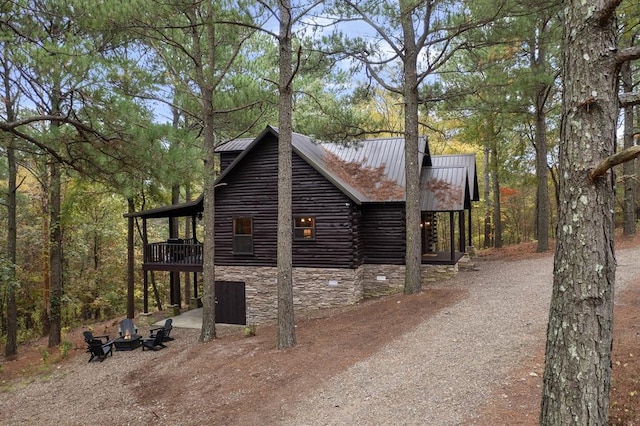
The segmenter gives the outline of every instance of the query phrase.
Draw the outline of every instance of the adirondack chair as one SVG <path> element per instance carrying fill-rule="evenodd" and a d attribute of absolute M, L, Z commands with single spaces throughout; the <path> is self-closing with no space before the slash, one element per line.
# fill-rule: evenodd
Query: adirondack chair
<path fill-rule="evenodd" d="M 170 338 L 170 333 L 173 327 L 172 324 L 172 319 L 168 317 L 162 327 L 159 327 L 150 329 L 150 338 L 155 338 L 157 333 L 160 329 L 164 331 L 164 336 L 163 341 L 170 341 L 175 339 L 171 337 Z"/>
<path fill-rule="evenodd" d="M 108 356 L 113 354 L 113 345 L 110 340 L 108 335 L 98 336 L 93 336 L 90 331 L 83 332 L 84 339 L 87 344 L 87 353 L 90 353 L 90 359 L 87 361 L 90 362 L 96 357 L 101 363 Z"/>
<path fill-rule="evenodd" d="M 159 329 L 156 333 L 154 337 L 151 337 L 143 340 L 142 345 L 142 349 L 144 352 L 145 348 L 152 350 L 158 350 L 167 347 L 162 343 L 165 336 L 164 329 Z"/>

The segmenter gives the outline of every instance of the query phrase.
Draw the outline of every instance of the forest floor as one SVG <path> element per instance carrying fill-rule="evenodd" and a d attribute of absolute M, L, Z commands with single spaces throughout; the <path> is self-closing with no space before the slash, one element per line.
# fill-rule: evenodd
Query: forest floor
<path fill-rule="evenodd" d="M 195 344 L 199 330 L 173 329 L 177 340 L 167 343 L 171 349 L 154 352 L 117 353 L 102 364 L 89 364 L 95 369 L 119 368 L 117 358 L 128 358 L 133 368 L 138 368 L 138 374 L 112 378 L 123 386 L 138 383 L 140 374 L 149 375 L 147 368 L 160 360 L 165 365 L 170 366 L 176 380 L 190 381 L 189 393 L 193 399 L 198 393 L 198 381 L 205 370 L 216 370 L 215 394 L 226 396 L 215 412 L 220 424 L 270 424 L 279 422 L 270 413 L 285 400 L 309 392 L 324 380 L 369 357 L 415 326 L 415 321 L 405 321 L 409 317 L 423 321 L 466 297 L 464 289 L 427 287 L 417 296 L 392 295 L 364 302 L 352 307 L 319 311 L 296 318 L 299 329 L 297 347 L 285 353 L 286 367 L 281 369 L 283 354 L 273 348 L 276 332 L 274 325 L 259 325 L 256 336 L 245 338 L 242 328 L 220 327 L 217 341 L 223 345 Z M 640 425 L 640 277 L 616 295 L 610 423 L 616 425 Z M 15 390 L 41 380 L 55 380 L 56 373 L 68 367 L 68 376 L 84 370 L 87 358 L 81 332 L 89 328 L 96 334 L 116 335 L 120 318 L 72 329 L 63 336 L 63 341 L 70 342 L 65 355 L 58 348 L 47 348 L 47 339 L 39 339 L 20 345 L 18 360 L 8 361 L 0 357 L 0 394 L 8 400 Z M 540 403 L 544 357 L 544 339 L 540 339 L 535 350 L 527 354 L 525 360 L 511 376 L 527 378 L 508 386 L 495 389 L 483 404 L 480 415 L 469 423 L 484 425 L 537 424 Z M 184 388 L 175 381 L 159 383 L 151 377 L 145 385 L 134 389 L 137 405 L 153 407 L 158 404 L 158 394 L 164 394 L 158 412 L 176 410 L 187 416 L 197 408 L 197 396 L 191 407 L 184 407 Z M 553 250 L 543 254 L 535 254 L 535 244 L 528 243 L 505 248 L 480 251 L 480 259 L 508 261 L 552 256 Z M 616 249 L 640 246 L 640 235 L 634 238 L 616 237 Z M 137 317 L 136 323 L 140 329 L 148 329 L 153 322 L 166 316 L 163 311 L 149 318 Z M 0 423 L 5 424 L 10 413 L 0 411 Z M 384 325 L 371 319 L 384 317 Z M 66 424 L 76 424 L 71 416 Z M 308 368 L 313 359 L 313 372 Z M 62 380 L 74 381 L 63 375 Z"/>

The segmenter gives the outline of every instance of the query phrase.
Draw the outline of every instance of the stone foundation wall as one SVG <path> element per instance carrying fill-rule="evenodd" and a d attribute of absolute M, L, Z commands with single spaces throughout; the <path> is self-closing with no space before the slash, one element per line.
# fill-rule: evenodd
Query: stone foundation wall
<path fill-rule="evenodd" d="M 298 311 L 342 306 L 354 304 L 365 298 L 403 291 L 405 269 L 405 265 L 364 265 L 356 269 L 320 268 L 293 268 L 293 288 L 294 308 Z M 245 289 L 247 316 L 247 325 L 274 321 L 277 317 L 277 267 L 227 266 L 216 266 L 216 280 L 225 281 L 239 281 L 245 283 Z M 422 283 L 426 285 L 453 277 L 458 271 L 458 265 L 422 265 Z"/>
<path fill-rule="evenodd" d="M 426 285 L 434 283 L 452 278 L 457 274 L 459 269 L 457 264 L 453 265 L 422 265 L 421 272 L 422 284 Z"/>
<path fill-rule="evenodd" d="M 404 287 L 405 269 L 405 265 L 374 265 L 368 264 L 362 266 L 363 272 L 363 293 L 364 297 L 373 297 L 385 294 L 389 294 L 402 291 Z M 454 277 L 458 271 L 458 264 L 454 265 L 421 265 L 421 276 L 422 284 L 426 285 Z"/>
<path fill-rule="evenodd" d="M 362 283 L 362 269 L 314 268 L 293 268 L 293 287 L 294 309 L 299 310 L 305 310 L 350 305 L 358 302 L 363 298 Z M 263 323 L 275 320 L 277 316 L 277 267 L 216 266 L 216 280 L 227 281 L 240 281 L 245 283 L 245 289 L 247 313 L 247 324 Z"/>
<path fill-rule="evenodd" d="M 363 285 L 364 297 L 373 297 L 397 292 L 401 292 L 404 286 L 405 272 L 405 265 L 382 265 L 366 264 L 361 267 L 363 270 Z"/>

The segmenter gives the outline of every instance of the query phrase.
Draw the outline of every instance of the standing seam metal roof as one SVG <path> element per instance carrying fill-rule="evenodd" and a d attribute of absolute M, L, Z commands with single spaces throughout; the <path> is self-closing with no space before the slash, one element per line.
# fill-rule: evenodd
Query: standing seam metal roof
<path fill-rule="evenodd" d="M 405 183 L 404 138 L 380 138 L 342 144 L 317 142 L 304 135 L 293 133 L 292 138 L 293 150 L 356 203 L 373 202 L 405 201 L 404 191 Z M 453 211 L 465 209 L 477 193 L 477 179 L 475 175 L 475 155 L 434 156 L 429 158 L 426 138 L 422 137 L 419 141 L 419 165 L 426 159 L 432 159 L 434 167 L 428 166 L 422 168 L 421 188 L 423 189 L 421 204 L 423 211 Z M 336 173 L 342 166 L 356 164 L 363 168 L 374 170 L 384 167 L 384 176 L 403 190 L 401 198 L 398 191 L 383 192 L 380 196 L 388 195 L 386 199 L 377 198 L 373 199 L 364 193 L 372 193 L 371 182 L 346 181 L 338 175 L 346 176 L 349 172 Z M 216 148 L 216 152 L 241 152 L 231 165 L 217 178 L 216 185 L 224 178 L 260 140 L 270 133 L 278 137 L 280 132 L 275 128 L 268 125 L 260 135 L 254 139 L 246 138 L 237 139 L 224 143 Z M 185 212 L 202 211 L 202 195 L 196 201 L 184 205 L 170 206 L 132 214 L 131 216 L 165 217 L 180 212 L 186 208 Z M 331 154 L 337 157 L 343 164 L 328 163 L 332 160 Z M 475 179 L 475 188 L 469 184 L 470 179 Z M 449 193 L 443 193 L 443 188 L 448 189 Z M 440 189 L 435 192 L 428 188 Z"/>
<path fill-rule="evenodd" d="M 405 138 L 379 138 L 342 144 L 326 142 L 315 142 L 310 137 L 297 133 L 293 133 L 292 138 L 293 150 L 322 175 L 343 191 L 350 198 L 357 203 L 374 202 L 405 201 L 404 189 L 406 184 L 404 153 Z M 355 176 L 353 180 L 346 180 L 340 176 L 353 176 L 344 167 L 350 164 L 356 164 L 365 169 L 373 170 L 384 167 L 384 176 L 390 181 L 397 185 L 399 190 L 376 193 L 376 189 L 371 187 L 372 181 L 359 182 Z M 279 135 L 278 129 L 268 125 L 261 135 L 249 143 L 247 139 L 232 141 L 217 148 L 219 152 L 245 149 L 228 168 L 218 177 L 218 182 L 222 180 L 228 171 L 233 168 L 252 147 L 268 133 Z M 418 164 L 422 164 L 427 148 L 427 142 L 425 137 L 420 137 L 419 142 Z M 337 157 L 344 164 L 335 164 L 328 153 Z M 373 194 L 373 198 L 365 194 Z M 374 184 L 379 185 L 380 181 Z"/>
<path fill-rule="evenodd" d="M 467 168 L 469 184 L 470 198 L 471 201 L 479 201 L 479 191 L 477 175 L 475 154 L 458 154 L 456 155 L 448 155 L 432 156 L 431 159 L 433 167 L 454 167 L 463 166 Z"/>
<path fill-rule="evenodd" d="M 470 204 L 468 186 L 468 172 L 467 167 L 425 167 L 422 169 L 421 186 L 421 198 L 420 202 L 422 211 L 442 212 L 453 211 L 461 211 L 466 209 Z"/>

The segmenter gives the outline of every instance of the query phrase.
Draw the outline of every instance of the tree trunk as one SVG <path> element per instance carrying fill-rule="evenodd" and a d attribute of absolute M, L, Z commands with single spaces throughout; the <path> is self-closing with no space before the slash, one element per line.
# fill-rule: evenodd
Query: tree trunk
<path fill-rule="evenodd" d="M 548 153 L 546 131 L 546 119 L 545 108 L 547 88 L 541 86 L 536 97 L 535 128 L 536 170 L 537 185 L 536 206 L 536 222 L 537 252 L 546 252 L 549 248 L 550 205 L 548 185 L 548 168 L 547 157 Z"/>
<path fill-rule="evenodd" d="M 184 273 L 184 295 L 185 303 L 189 306 L 191 299 L 191 288 L 192 282 L 190 273 Z M 189 240 L 192 236 L 191 232 L 192 228 L 191 224 L 192 218 L 187 216 L 185 219 L 185 234 L 184 232 L 185 239 Z M 188 182 L 185 187 L 185 202 L 191 202 L 191 187 Z"/>
<path fill-rule="evenodd" d="M 17 203 L 17 169 L 14 144 L 14 138 L 10 135 L 7 150 L 8 174 L 7 205 L 7 255 L 8 259 L 11 263 L 11 276 L 6 288 L 6 307 L 7 313 L 5 355 L 6 359 L 10 360 L 15 358 L 17 354 L 17 332 L 18 328 L 17 317 L 16 290 L 16 278 L 15 271 L 17 248 L 17 223 L 16 219 Z"/>
<path fill-rule="evenodd" d="M 534 119 L 535 127 L 534 142 L 536 153 L 536 178 L 537 182 L 536 205 L 536 218 L 535 231 L 537 242 L 537 252 L 546 252 L 549 248 L 550 206 L 548 183 L 549 184 L 548 174 L 549 168 L 547 161 L 548 152 L 547 137 L 546 114 L 545 109 L 551 86 L 543 81 L 537 83 L 534 99 Z M 547 38 L 545 33 L 548 29 L 549 20 L 542 16 L 537 23 L 535 33 L 531 36 L 532 40 L 529 44 L 531 48 L 529 53 L 531 70 L 535 76 L 541 76 L 549 73 L 547 62 Z"/>
<path fill-rule="evenodd" d="M 494 135 L 494 140 L 491 145 L 491 166 L 492 182 L 493 204 L 494 208 L 493 213 L 494 235 L 494 247 L 498 248 L 502 248 L 502 227 L 500 193 L 499 170 L 497 143 L 496 137 Z"/>
<path fill-rule="evenodd" d="M 134 279 L 135 275 L 134 252 L 134 224 L 135 218 L 131 217 L 128 218 L 127 237 L 128 252 L 127 263 L 127 318 L 134 318 L 134 300 L 135 284 Z M 129 213 L 135 212 L 135 207 L 133 199 L 130 196 L 127 200 Z"/>
<path fill-rule="evenodd" d="M 213 17 L 212 5 L 208 3 L 203 17 L 208 54 L 204 55 L 200 47 L 200 29 L 196 27 L 191 27 L 194 53 L 195 68 L 197 83 L 201 93 L 203 124 L 204 180 L 204 209 L 203 220 L 204 230 L 203 255 L 203 281 L 202 285 L 203 319 L 200 338 L 200 342 L 207 342 L 216 338 L 215 315 L 215 189 L 216 172 L 215 167 L 215 152 L 216 140 L 214 119 L 215 115 L 213 100 L 214 88 L 208 81 L 211 76 L 205 75 L 204 60 L 211 69 L 215 69 L 215 32 L 212 21 Z M 192 22 L 196 22 L 196 18 L 192 16 Z"/>
<path fill-rule="evenodd" d="M 484 181 L 484 188 L 483 188 L 485 204 L 484 231 L 484 247 L 488 248 L 493 246 L 492 235 L 492 227 L 491 223 L 492 213 L 492 208 L 490 178 L 490 149 L 487 141 L 487 145 L 484 149 L 483 173 Z"/>
<path fill-rule="evenodd" d="M 50 167 L 49 209 L 50 213 L 50 248 L 49 257 L 51 284 L 50 307 L 50 324 L 48 346 L 50 347 L 59 345 L 61 341 L 61 325 L 63 286 L 63 266 L 61 218 L 61 177 L 60 164 L 52 160 Z"/>
<path fill-rule="evenodd" d="M 292 67 L 292 27 L 291 4 L 290 0 L 278 1 L 280 21 L 279 44 L 279 129 L 278 152 L 278 222 L 277 255 L 278 316 L 277 349 L 284 349 L 294 346 L 296 342 L 293 299 L 292 262 L 292 115 L 292 81 L 294 77 Z"/>
<path fill-rule="evenodd" d="M 628 236 L 636 234 L 636 203 L 635 196 L 636 188 L 635 161 L 628 161 L 623 164 L 623 183 L 624 189 L 623 212 L 623 233 Z M 633 107 L 629 106 L 624 109 L 624 149 L 634 146 L 634 112 Z M 633 92 L 633 85 L 631 65 L 629 61 L 621 66 L 621 80 L 624 92 Z"/>
<path fill-rule="evenodd" d="M 418 50 L 416 45 L 412 14 L 413 7 L 405 1 L 400 0 L 401 23 L 405 48 L 404 52 L 405 56 L 403 63 L 404 69 L 405 141 L 406 207 L 406 231 L 405 281 L 404 288 L 404 294 L 414 294 L 421 292 L 421 231 L 420 224 L 421 220 L 420 201 L 420 164 L 418 164 L 418 81 L 417 74 Z"/>
<path fill-rule="evenodd" d="M 203 219 L 204 231 L 203 254 L 202 294 L 203 312 L 203 319 L 200 338 L 200 342 L 207 342 L 216 338 L 215 315 L 215 273 L 214 252 L 215 246 L 214 242 L 215 210 L 215 172 L 214 168 L 215 160 L 215 136 L 213 132 L 213 115 L 212 108 L 208 108 L 205 118 L 204 152 L 205 156 L 204 165 L 204 210 Z M 204 102 L 208 101 L 206 96 Z"/>
<path fill-rule="evenodd" d="M 43 253 L 42 258 L 43 269 L 42 274 L 43 302 L 42 303 L 42 337 L 48 336 L 50 332 L 51 302 L 51 278 L 49 257 L 50 249 L 50 221 L 48 194 L 49 194 L 50 178 L 46 170 L 41 178 L 42 186 L 41 204 L 42 234 Z"/>
<path fill-rule="evenodd" d="M 4 353 L 7 360 L 15 359 L 17 353 L 17 334 L 18 330 L 17 315 L 16 292 L 16 273 L 15 269 L 17 258 L 17 222 L 16 218 L 17 210 L 17 168 L 16 159 L 15 140 L 13 136 L 8 135 L 7 156 L 8 175 L 7 202 L 7 243 L 6 247 L 8 260 L 11 262 L 11 271 L 6 290 L 6 336 L 5 349 Z M 11 83 L 9 77 L 11 71 L 8 63 L 3 61 L 3 68 L 4 97 L 7 119 L 10 122 L 15 121 L 15 106 L 11 89 Z"/>
<path fill-rule="evenodd" d="M 607 425 L 611 371 L 611 357 L 615 263 L 613 248 L 613 215 L 614 201 L 612 171 L 592 182 L 588 177 L 590 169 L 614 152 L 617 111 L 617 71 L 613 58 L 616 51 L 616 23 L 612 4 L 566 0 L 565 4 L 563 76 L 564 84 L 559 159 L 560 193 L 557 246 L 554 261 L 554 281 L 547 336 L 546 359 L 540 423 L 544 425 Z"/>
<path fill-rule="evenodd" d="M 182 302 L 181 297 L 181 287 L 180 272 L 174 271 L 170 271 L 170 281 L 171 303 L 174 307 L 174 308 L 181 309 Z M 169 218 L 170 225 L 170 238 L 179 238 L 179 223 L 178 218 L 173 217 Z M 172 191 L 172 197 L 171 201 L 173 205 L 179 204 L 180 200 L 179 201 L 180 188 L 178 184 L 173 184 L 171 189 Z"/>

